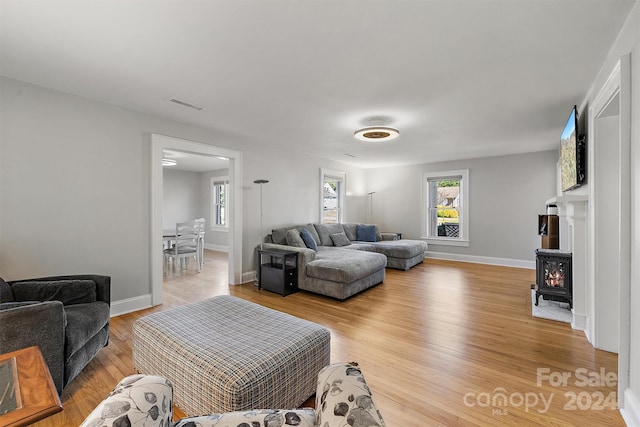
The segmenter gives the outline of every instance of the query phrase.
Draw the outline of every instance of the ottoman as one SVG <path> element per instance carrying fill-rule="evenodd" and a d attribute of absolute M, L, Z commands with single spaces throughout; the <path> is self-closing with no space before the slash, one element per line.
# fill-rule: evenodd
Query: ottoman
<path fill-rule="evenodd" d="M 315 392 L 318 372 L 330 362 L 330 334 L 326 327 L 231 296 L 218 296 L 209 299 L 145 316 L 136 321 L 133 326 L 133 365 L 141 373 L 166 377 L 174 384 L 174 403 L 189 416 L 254 409 L 275 408 L 297 408 Z"/>

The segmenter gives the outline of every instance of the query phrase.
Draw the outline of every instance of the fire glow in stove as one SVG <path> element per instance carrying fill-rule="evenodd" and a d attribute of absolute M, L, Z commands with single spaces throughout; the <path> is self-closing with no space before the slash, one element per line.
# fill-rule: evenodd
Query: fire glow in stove
<path fill-rule="evenodd" d="M 546 300 L 566 302 L 572 307 L 572 254 L 557 250 L 543 249 L 537 249 L 536 252 L 536 305 L 537 307 L 540 295 Z"/>

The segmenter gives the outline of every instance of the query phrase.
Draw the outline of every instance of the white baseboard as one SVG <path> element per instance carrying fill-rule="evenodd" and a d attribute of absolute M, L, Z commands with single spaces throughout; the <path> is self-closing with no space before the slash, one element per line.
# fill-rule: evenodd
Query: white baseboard
<path fill-rule="evenodd" d="M 147 294 L 138 297 L 130 298 L 116 301 L 111 303 L 111 307 L 110 316 L 112 317 L 148 308 L 152 306 L 152 298 L 151 294 Z"/>
<path fill-rule="evenodd" d="M 428 251 L 425 253 L 426 257 L 436 259 L 448 260 L 484 264 L 531 269 L 535 269 L 535 260 L 523 260 L 503 258 L 490 257 L 470 255 L 447 253 Z"/>
<path fill-rule="evenodd" d="M 624 393 L 624 407 L 620 411 L 623 418 L 627 426 L 632 427 L 640 427 L 640 401 L 635 393 L 630 389 L 626 389 Z"/>
<path fill-rule="evenodd" d="M 246 283 L 250 282 L 258 280 L 257 279 L 257 272 L 255 271 L 250 271 L 242 274 L 242 283 Z"/>
<path fill-rule="evenodd" d="M 572 309 L 573 313 L 573 320 L 571 324 L 572 328 L 572 329 L 581 330 L 585 332 L 585 335 L 590 342 L 589 338 L 586 333 L 587 329 L 587 316 L 585 315 L 577 314 Z"/>
<path fill-rule="evenodd" d="M 205 243 L 204 248 L 207 249 L 217 251 L 224 252 L 228 253 L 229 249 L 228 250 L 228 246 L 218 245 L 217 244 Z"/>

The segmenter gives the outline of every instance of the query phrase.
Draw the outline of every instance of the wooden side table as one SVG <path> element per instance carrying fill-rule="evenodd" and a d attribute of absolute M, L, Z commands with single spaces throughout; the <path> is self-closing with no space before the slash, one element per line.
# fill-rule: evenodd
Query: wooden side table
<path fill-rule="evenodd" d="M 0 406 L 4 413 L 0 414 L 0 426 L 26 426 L 63 410 L 62 405 L 46 363 L 39 348 L 34 346 L 0 355 L 0 370 L 1 374 L 0 389 Z"/>

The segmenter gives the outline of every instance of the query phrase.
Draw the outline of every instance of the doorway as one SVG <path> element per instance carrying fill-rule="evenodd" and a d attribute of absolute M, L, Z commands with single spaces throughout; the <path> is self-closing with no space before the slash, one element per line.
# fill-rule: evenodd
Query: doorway
<path fill-rule="evenodd" d="M 592 145 L 589 150 L 590 212 L 591 221 L 589 243 L 591 257 L 588 286 L 588 325 L 587 336 L 596 348 L 618 353 L 618 396 L 623 396 L 629 380 L 630 310 L 631 233 L 630 144 L 630 56 L 624 56 L 618 63 L 589 108 L 589 133 Z"/>
<path fill-rule="evenodd" d="M 242 153 L 234 150 L 162 135 L 152 134 L 151 145 L 151 268 L 151 285 L 152 305 L 162 304 L 163 256 L 162 247 L 163 213 L 163 176 L 162 159 L 164 151 L 171 150 L 208 156 L 220 156 L 228 159 L 229 173 L 228 216 L 229 220 L 228 243 L 228 280 L 230 285 L 242 283 Z"/>

